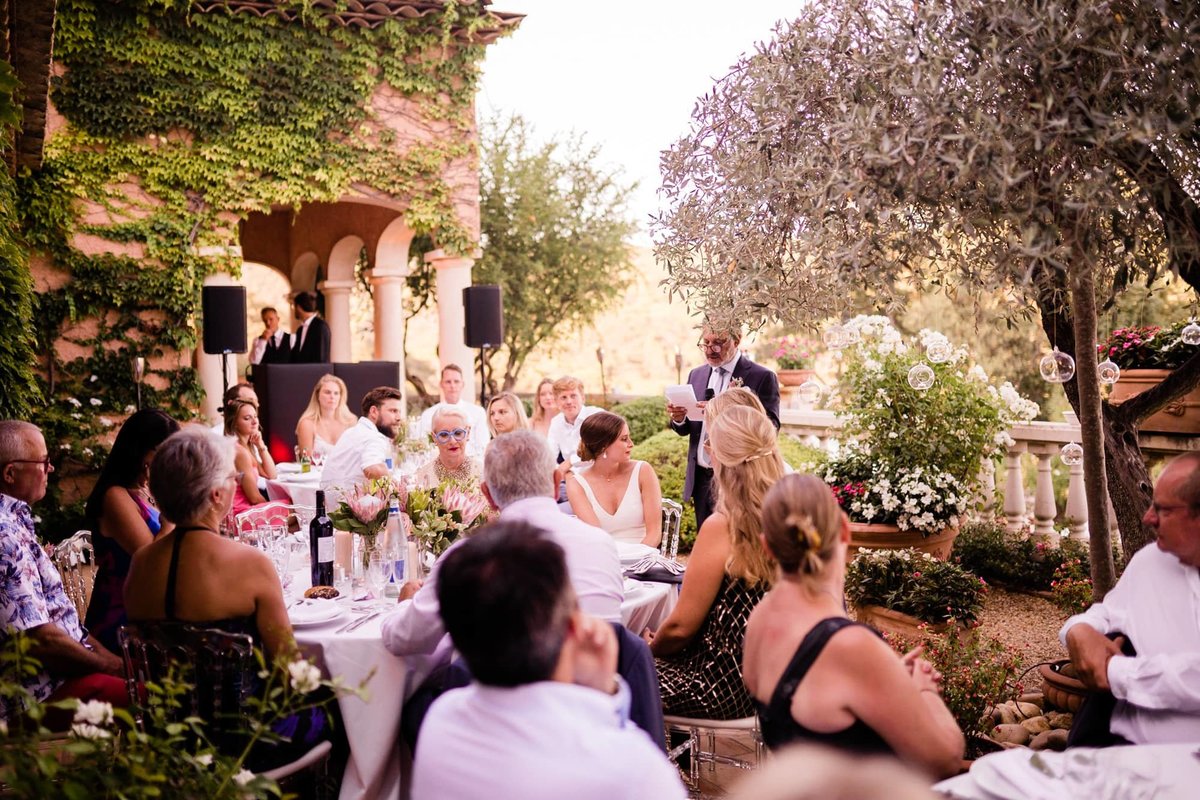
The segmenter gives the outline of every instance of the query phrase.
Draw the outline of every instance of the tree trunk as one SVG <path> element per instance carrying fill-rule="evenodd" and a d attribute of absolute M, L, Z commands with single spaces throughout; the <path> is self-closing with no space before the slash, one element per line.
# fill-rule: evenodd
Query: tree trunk
<path fill-rule="evenodd" d="M 1094 601 L 1101 601 L 1114 584 L 1115 579 L 1108 520 L 1107 474 L 1105 454 L 1103 417 L 1097 368 L 1096 329 L 1096 313 L 1094 281 L 1090 264 L 1076 255 L 1072 272 L 1070 297 L 1073 321 L 1075 349 L 1075 377 L 1084 461 L 1084 485 L 1089 517 L 1089 550 Z"/>

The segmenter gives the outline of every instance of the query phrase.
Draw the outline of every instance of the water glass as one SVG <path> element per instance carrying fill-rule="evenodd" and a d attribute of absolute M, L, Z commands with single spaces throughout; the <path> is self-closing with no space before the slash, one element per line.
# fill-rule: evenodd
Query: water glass
<path fill-rule="evenodd" d="M 388 556 L 380 551 L 371 555 L 367 564 L 365 576 L 367 588 L 377 603 L 385 602 L 384 588 L 393 574 L 393 560 Z"/>

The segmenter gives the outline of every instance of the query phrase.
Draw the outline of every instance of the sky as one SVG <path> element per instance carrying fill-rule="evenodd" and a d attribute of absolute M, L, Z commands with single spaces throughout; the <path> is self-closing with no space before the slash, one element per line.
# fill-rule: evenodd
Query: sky
<path fill-rule="evenodd" d="M 646 244 L 647 217 L 658 210 L 659 154 L 687 132 L 694 103 L 745 53 L 753 51 L 755 43 L 770 38 L 775 22 L 795 15 L 804 0 L 607 0 L 585 3 L 578 0 L 493 0 L 492 9 L 528 15 L 514 34 L 488 47 L 477 109 L 481 119 L 494 114 L 519 113 L 532 123 L 539 138 L 577 131 L 602 148 L 605 165 L 619 167 L 628 181 L 636 180 L 640 185 L 629 207 L 642 230 L 637 243 Z"/>

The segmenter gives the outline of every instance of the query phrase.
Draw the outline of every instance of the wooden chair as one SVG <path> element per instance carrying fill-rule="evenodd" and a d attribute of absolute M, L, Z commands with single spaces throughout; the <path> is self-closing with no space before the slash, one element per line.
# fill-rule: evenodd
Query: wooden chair
<path fill-rule="evenodd" d="M 239 752 L 245 742 L 244 706 L 256 689 L 255 675 L 259 671 L 252 638 L 248 635 L 183 623 L 166 621 L 145 621 L 123 625 L 118 634 L 125 666 L 127 687 L 135 720 L 144 725 L 143 709 L 148 699 L 146 683 L 158 683 L 170 675 L 191 688 L 178 698 L 179 706 L 170 715 L 178 721 L 193 715 L 207 721 L 210 742 L 224 752 Z M 277 782 L 310 770 L 325 768 L 332 746 L 327 740 L 316 744 L 296 760 L 262 773 Z"/>
<path fill-rule="evenodd" d="M 680 503 L 667 499 L 662 499 L 662 537 L 660 545 L 660 552 L 662 556 L 671 560 L 677 560 L 683 507 Z"/>
<path fill-rule="evenodd" d="M 85 617 L 93 590 L 97 566 L 95 560 L 91 531 L 81 530 L 54 547 L 50 557 L 61 576 L 65 593 L 74 605 L 81 621 Z"/>

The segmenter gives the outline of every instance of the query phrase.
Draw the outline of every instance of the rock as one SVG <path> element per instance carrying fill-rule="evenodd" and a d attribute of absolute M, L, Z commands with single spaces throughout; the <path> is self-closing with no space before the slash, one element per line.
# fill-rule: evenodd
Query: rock
<path fill-rule="evenodd" d="M 1002 724 L 995 727 L 989 736 L 994 740 L 1002 744 L 1024 745 L 1028 743 L 1031 737 L 1031 732 L 1020 724 Z"/>
<path fill-rule="evenodd" d="M 1052 712 L 1046 713 L 1046 718 L 1049 723 L 1051 728 L 1057 730 L 1069 730 L 1073 722 L 1073 714 L 1065 712 Z"/>
<path fill-rule="evenodd" d="M 1045 733 L 1046 737 L 1046 743 L 1045 750 L 1062 751 L 1067 750 L 1068 730 L 1056 729 Z"/>
<path fill-rule="evenodd" d="M 999 725 L 1011 725 L 1018 723 L 1018 718 L 1015 710 L 1005 705 L 1001 705 L 994 708 L 994 717 Z"/>
<path fill-rule="evenodd" d="M 1029 703 L 1035 705 L 1044 710 L 1045 706 L 1045 696 L 1040 692 L 1029 692 L 1021 695 L 1018 699 L 1018 703 Z"/>
<path fill-rule="evenodd" d="M 1020 702 L 1016 704 L 1019 718 L 1025 719 L 1037 717 L 1043 714 L 1043 709 L 1039 706 L 1035 704 L 1026 702 Z"/>
<path fill-rule="evenodd" d="M 1048 730 L 1040 733 L 1033 737 L 1029 744 L 1029 748 L 1035 750 L 1041 750 L 1048 749 L 1048 745 L 1053 731 Z"/>
<path fill-rule="evenodd" d="M 1051 727 L 1045 716 L 1036 716 L 1024 720 L 1019 724 L 1033 735 L 1035 735 L 1051 730 Z"/>
<path fill-rule="evenodd" d="M 1024 746 L 1019 744 L 1006 742 L 999 743 L 1002 748 L 1006 750 L 1013 749 L 1021 748 Z"/>

